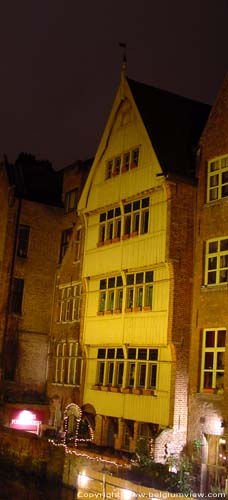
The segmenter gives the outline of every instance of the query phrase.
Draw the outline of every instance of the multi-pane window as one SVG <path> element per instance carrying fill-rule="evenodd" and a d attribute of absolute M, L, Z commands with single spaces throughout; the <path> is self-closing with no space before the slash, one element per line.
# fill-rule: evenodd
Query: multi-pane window
<path fill-rule="evenodd" d="M 148 232 L 149 222 L 149 197 L 131 202 L 124 205 L 124 235 L 139 234 L 143 234 Z"/>
<path fill-rule="evenodd" d="M 222 329 L 208 329 L 203 332 L 202 357 L 201 384 L 201 390 L 213 389 L 219 391 L 223 392 L 224 382 L 225 349 L 226 333 L 226 329 L 220 328 Z"/>
<path fill-rule="evenodd" d="M 119 175 L 121 172 L 125 172 L 129 171 L 130 168 L 134 168 L 138 167 L 139 163 L 139 147 L 137 147 L 133 149 L 125 152 L 107 161 L 106 165 L 105 180 L 109 179 L 113 176 Z"/>
<path fill-rule="evenodd" d="M 81 242 L 81 234 L 82 232 L 80 227 L 78 230 L 77 228 L 75 239 L 75 248 L 74 261 L 79 261 L 80 259 Z"/>
<path fill-rule="evenodd" d="M 75 189 L 65 193 L 65 213 L 68 213 L 76 209 L 78 200 L 78 188 Z"/>
<path fill-rule="evenodd" d="M 60 342 L 55 345 L 55 354 L 54 358 L 55 362 L 54 378 L 54 382 L 57 383 L 75 385 L 80 385 L 81 379 L 82 364 L 82 360 L 79 354 L 79 348 L 78 343 L 74 342 Z"/>
<path fill-rule="evenodd" d="M 153 286 L 153 271 L 145 271 L 147 272 L 131 273 L 127 274 L 126 279 L 127 288 L 126 295 L 126 309 L 131 309 L 131 310 L 135 308 L 139 309 L 148 308 L 152 308 Z"/>
<path fill-rule="evenodd" d="M 97 365 L 96 384 L 100 385 L 118 387 L 126 387 L 134 389 L 155 389 L 157 384 L 158 349 L 138 348 L 128 348 L 127 357 L 124 361 L 124 353 L 122 348 L 99 348 L 97 355 Z"/>
<path fill-rule="evenodd" d="M 11 312 L 15 313 L 16 314 L 21 314 L 22 312 L 23 290 L 24 292 L 24 280 L 20 278 L 13 278 L 12 286 L 11 305 Z"/>
<path fill-rule="evenodd" d="M 207 196 L 207 201 L 209 202 L 223 198 L 228 196 L 228 156 L 226 156 L 209 162 L 208 167 L 208 173 Z"/>
<path fill-rule="evenodd" d="M 71 236 L 72 232 L 72 228 L 65 229 L 67 230 L 62 231 L 61 238 L 60 250 L 59 263 L 61 263 L 64 256 L 66 252 L 69 245 L 69 243 Z"/>
<path fill-rule="evenodd" d="M 143 388 L 156 389 L 157 373 L 158 349 L 136 348 L 128 348 L 127 379 L 127 386 L 131 388 Z"/>
<path fill-rule="evenodd" d="M 71 322 L 76 321 L 80 319 L 80 313 L 81 291 L 81 283 L 71 283 L 73 284 L 61 287 L 60 286 L 58 291 L 59 295 L 58 302 L 58 315 L 57 322 Z"/>
<path fill-rule="evenodd" d="M 98 309 L 100 313 L 111 312 L 116 311 L 121 312 L 122 310 L 123 290 L 123 286 L 122 275 L 117 276 L 108 278 L 100 280 L 99 308 Z"/>
<path fill-rule="evenodd" d="M 213 285 L 220 284 L 228 282 L 228 237 L 218 239 L 208 240 L 206 244 L 205 283 L 207 285 Z"/>
<path fill-rule="evenodd" d="M 99 233 L 98 246 L 108 242 L 119 241 L 121 234 L 124 239 L 129 237 L 132 235 L 136 235 L 148 233 L 149 229 L 149 197 L 141 199 L 132 202 L 124 204 L 122 216 L 120 207 L 113 208 L 106 212 L 101 213 L 99 219 Z"/>
<path fill-rule="evenodd" d="M 123 381 L 124 365 L 124 354 L 122 348 L 98 348 L 97 359 L 98 357 L 97 370 L 96 382 L 98 385 L 115 386 L 122 386 Z"/>
<path fill-rule="evenodd" d="M 99 238 L 99 243 L 103 243 L 107 240 L 108 241 L 115 239 L 120 239 L 121 231 L 121 213 L 120 206 L 116 208 L 100 214 Z"/>
<path fill-rule="evenodd" d="M 30 230 L 30 226 L 20 224 L 22 225 L 19 225 L 18 239 L 17 250 L 17 256 L 24 258 L 27 258 L 28 250 L 29 238 Z"/>

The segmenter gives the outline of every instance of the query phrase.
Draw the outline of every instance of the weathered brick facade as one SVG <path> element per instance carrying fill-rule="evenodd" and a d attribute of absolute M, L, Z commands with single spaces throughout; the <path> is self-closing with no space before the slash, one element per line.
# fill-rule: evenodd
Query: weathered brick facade
<path fill-rule="evenodd" d="M 218 96 L 199 144 L 198 157 L 198 180 L 195 224 L 194 281 L 193 292 L 192 331 L 189 370 L 189 411 L 188 440 L 191 445 L 197 441 L 201 441 L 201 463 L 207 464 L 216 478 L 215 483 L 219 486 L 218 476 L 225 464 L 224 452 L 220 448 L 225 446 L 225 441 L 228 436 L 227 424 L 228 420 L 228 360 L 227 339 L 228 323 L 227 296 L 227 279 L 221 283 L 207 284 L 207 267 L 206 246 L 208 240 L 224 238 L 228 238 L 228 206 L 227 197 L 220 198 L 217 194 L 214 200 L 207 201 L 207 189 L 213 185 L 207 181 L 209 161 L 228 155 L 228 76 L 226 76 L 223 86 Z M 208 329 L 212 330 L 221 329 L 226 330 L 225 361 L 224 376 L 224 387 L 219 387 L 214 382 L 212 389 L 208 389 L 200 383 L 201 372 L 204 368 L 204 357 L 202 357 L 203 341 L 203 332 Z M 221 257 L 217 256 L 217 267 L 222 267 Z M 208 270 L 215 265 L 211 257 Z M 205 359 L 205 368 L 212 369 L 209 363 Z"/>

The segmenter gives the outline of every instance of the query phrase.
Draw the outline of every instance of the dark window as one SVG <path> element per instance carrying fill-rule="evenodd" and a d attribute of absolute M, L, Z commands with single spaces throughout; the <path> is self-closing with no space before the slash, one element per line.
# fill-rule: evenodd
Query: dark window
<path fill-rule="evenodd" d="M 17 256 L 24 258 L 26 258 L 28 253 L 28 245 L 29 241 L 30 227 L 27 225 L 20 225 L 19 228 L 18 237 Z"/>
<path fill-rule="evenodd" d="M 67 250 L 69 244 L 70 236 L 71 238 L 72 229 L 70 228 L 63 231 L 61 237 L 61 241 L 60 252 L 59 263 L 61 263 L 64 256 Z"/>
<path fill-rule="evenodd" d="M 77 206 L 78 196 L 78 189 L 75 189 L 70 191 L 65 194 L 65 212 L 67 213 L 74 210 Z"/>
<path fill-rule="evenodd" d="M 20 278 L 13 278 L 12 292 L 11 303 L 11 311 L 16 314 L 21 314 L 22 312 L 22 304 L 23 296 L 24 284 L 24 280 Z"/>

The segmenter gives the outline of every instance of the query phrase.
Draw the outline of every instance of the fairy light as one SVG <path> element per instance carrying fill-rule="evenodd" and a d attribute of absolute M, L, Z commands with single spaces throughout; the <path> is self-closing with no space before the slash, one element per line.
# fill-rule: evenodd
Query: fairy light
<path fill-rule="evenodd" d="M 128 464 L 119 464 L 121 463 L 115 461 L 102 458 L 98 456 L 94 457 L 82 452 L 77 451 L 74 449 L 69 448 L 66 444 L 62 443 L 56 443 L 53 439 L 49 439 L 48 442 L 54 446 L 61 447 L 59 446 L 64 447 L 66 455 L 73 455 L 90 460 L 109 465 L 114 465 L 119 467 L 122 468 L 130 469 L 132 465 Z"/>

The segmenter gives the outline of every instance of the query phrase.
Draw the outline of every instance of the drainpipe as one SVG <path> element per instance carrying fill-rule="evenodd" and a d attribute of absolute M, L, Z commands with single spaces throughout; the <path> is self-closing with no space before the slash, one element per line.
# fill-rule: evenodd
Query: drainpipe
<path fill-rule="evenodd" d="M 14 233 L 13 250 L 11 263 L 10 267 L 9 278 L 8 293 L 7 295 L 6 312 L 4 329 L 3 338 L 2 352 L 1 375 L 1 381 L 3 384 L 4 380 L 5 355 L 6 353 L 6 344 L 8 325 L 9 321 L 10 309 L 11 297 L 13 277 L 14 273 L 15 261 L 17 245 L 18 232 L 21 212 L 22 204 L 22 200 L 20 197 L 18 201 L 18 206 L 16 216 L 15 229 Z M 11 188 L 15 189 L 15 185 Z"/>

